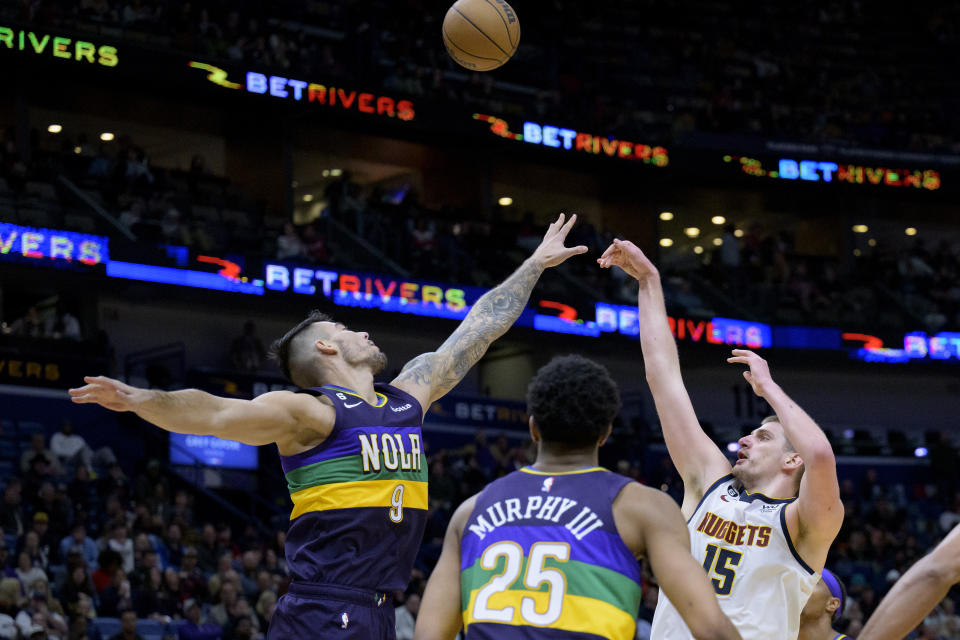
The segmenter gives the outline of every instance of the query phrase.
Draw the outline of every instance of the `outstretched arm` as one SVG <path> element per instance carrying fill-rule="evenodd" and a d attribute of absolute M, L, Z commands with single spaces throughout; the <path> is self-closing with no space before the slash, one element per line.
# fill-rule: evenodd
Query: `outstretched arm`
<path fill-rule="evenodd" d="M 399 375 L 391 384 L 406 391 L 418 399 L 425 413 L 433 402 L 449 392 L 483 356 L 491 343 L 505 333 L 513 324 L 525 308 L 531 292 L 544 269 L 560 264 L 570 257 L 588 251 L 585 246 L 566 248 L 563 242 L 576 220 L 575 214 L 564 224 L 565 217 L 562 213 L 550 226 L 538 248 L 508 279 L 482 296 L 474 305 L 459 326 L 437 351 L 423 354 L 408 362 Z"/>
<path fill-rule="evenodd" d="M 646 378 L 652 393 L 670 456 L 684 482 L 685 490 L 683 512 L 689 518 L 708 485 L 731 471 L 731 466 L 726 457 L 702 430 L 682 380 L 678 353 L 675 341 L 669 327 L 660 277 L 656 268 L 632 242 L 615 240 L 598 261 L 601 267 L 619 266 L 639 282 L 638 305 L 639 328 Z"/>
<path fill-rule="evenodd" d="M 767 362 L 751 350 L 735 349 L 727 362 L 749 365 L 750 369 L 743 374 L 757 395 L 765 399 L 777 416 L 787 438 L 803 462 L 804 472 L 797 500 L 786 508 L 787 521 L 801 554 L 816 571 L 822 569 L 829 548 L 842 524 L 844 509 L 840 498 L 835 456 L 827 437 L 813 419 L 772 380 Z"/>
<path fill-rule="evenodd" d="M 104 376 L 84 377 L 85 386 L 68 390 L 72 400 L 76 404 L 95 403 L 115 411 L 132 411 L 145 420 L 170 432 L 200 435 L 211 435 L 252 445 L 262 445 L 276 442 L 282 446 L 295 436 L 299 440 L 322 440 L 329 434 L 335 419 L 334 409 L 310 396 L 284 391 L 266 393 L 250 401 L 220 397 L 195 389 L 170 392 L 135 387 Z"/>
<path fill-rule="evenodd" d="M 415 629 L 414 640 L 453 640 L 462 626 L 460 568 L 460 543 L 464 526 L 473 510 L 476 500 L 475 496 L 462 503 L 452 517 L 445 536 L 441 555 L 428 581 L 419 610 Z"/>
<path fill-rule="evenodd" d="M 691 555 L 688 529 L 680 512 L 673 500 L 662 492 L 634 483 L 625 486 L 614 503 L 614 515 L 617 528 L 629 549 L 645 557 L 658 581 L 661 590 L 675 606 L 687 625 L 692 635 L 699 640 L 740 640 L 740 635 L 720 608 L 715 592 L 703 568 Z"/>
<path fill-rule="evenodd" d="M 935 605 L 945 598 L 950 588 L 960 580 L 960 526 L 956 526 L 932 552 L 913 565 L 896 583 L 883 599 L 858 636 L 859 640 L 900 640 L 920 624 Z"/>

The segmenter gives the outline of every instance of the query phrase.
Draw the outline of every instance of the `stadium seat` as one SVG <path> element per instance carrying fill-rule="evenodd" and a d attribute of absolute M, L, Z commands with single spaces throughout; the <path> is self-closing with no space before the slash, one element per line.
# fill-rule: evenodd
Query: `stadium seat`
<path fill-rule="evenodd" d="M 120 632 L 121 630 L 121 622 L 119 618 L 105 617 L 98 617 L 93 620 L 93 625 L 99 632 L 102 638 L 108 638 Z"/>
<path fill-rule="evenodd" d="M 138 619 L 136 632 L 145 640 L 163 640 L 168 625 L 158 621 L 150 619 Z"/>
<path fill-rule="evenodd" d="M 54 201 L 58 200 L 55 188 L 50 183 L 36 182 L 27 182 L 25 185 L 25 192 L 37 196 L 43 200 Z"/>

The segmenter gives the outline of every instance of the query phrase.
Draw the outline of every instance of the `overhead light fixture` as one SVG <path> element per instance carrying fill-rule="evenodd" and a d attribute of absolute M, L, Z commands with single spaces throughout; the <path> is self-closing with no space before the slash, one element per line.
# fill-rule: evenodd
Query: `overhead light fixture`
<path fill-rule="evenodd" d="M 908 236 L 913 236 L 917 235 L 918 232 L 916 228 L 912 227 L 909 227 L 905 229 L 905 234 Z"/>
<path fill-rule="evenodd" d="M 100 140 L 106 142 L 113 141 L 114 139 L 114 134 L 111 132 L 102 132 L 100 135 Z"/>
<path fill-rule="evenodd" d="M 313 194 L 305 194 L 302 198 L 304 202 L 312 202 L 314 198 Z"/>
<path fill-rule="evenodd" d="M 704 250 L 702 246 L 698 245 L 693 248 L 693 252 L 698 255 L 702 254 Z"/>
<path fill-rule="evenodd" d="M 341 175 L 342 174 L 342 170 L 337 168 L 330 170 L 330 176 L 333 177 L 337 177 Z"/>
<path fill-rule="evenodd" d="M 293 188 L 297 188 L 299 186 L 299 182 L 297 180 L 293 180 L 291 184 L 292 189 Z"/>
<path fill-rule="evenodd" d="M 857 224 L 852 226 L 852 230 L 856 233 L 865 233 L 869 231 L 869 227 L 864 224 Z"/>
<path fill-rule="evenodd" d="M 668 211 L 663 211 L 665 212 L 660 213 L 659 218 L 663 221 L 669 221 L 674 219 L 674 215 L 673 213 Z"/>
<path fill-rule="evenodd" d="M 512 205 L 513 201 L 512 197 L 505 196 L 498 199 L 498 205 L 505 207 Z"/>
<path fill-rule="evenodd" d="M 80 146 L 75 146 L 73 150 L 75 154 L 79 154 L 78 155 L 82 153 L 82 147 Z"/>
<path fill-rule="evenodd" d="M 862 253 L 860 249 L 854 249 L 853 251 L 853 255 L 856 257 L 860 257 Z"/>
<path fill-rule="evenodd" d="M 684 234 L 691 238 L 697 238 L 700 234 L 700 229 L 696 227 L 689 227 L 684 229 Z"/>
<path fill-rule="evenodd" d="M 724 243 L 723 242 L 722 238 L 713 238 L 712 242 L 714 246 L 720 246 Z"/>
<path fill-rule="evenodd" d="M 660 246 L 665 247 L 669 247 L 673 245 L 674 243 L 672 239 L 670 238 L 662 238 L 659 242 Z"/>
<path fill-rule="evenodd" d="M 868 241 L 868 245 L 871 247 L 875 247 L 877 244 L 877 243 L 876 239 L 872 238 L 871 237 Z"/>
<path fill-rule="evenodd" d="M 50 124 L 47 129 L 48 132 L 52 134 L 57 134 L 61 132 L 63 128 L 61 124 Z"/>
<path fill-rule="evenodd" d="M 744 231 L 741 229 L 735 229 L 734 232 L 734 236 L 738 238 L 740 238 L 744 236 Z"/>
<path fill-rule="evenodd" d="M 726 218 L 723 216 L 718 215 L 711 218 L 711 222 L 716 225 L 722 225 L 726 222 Z"/>

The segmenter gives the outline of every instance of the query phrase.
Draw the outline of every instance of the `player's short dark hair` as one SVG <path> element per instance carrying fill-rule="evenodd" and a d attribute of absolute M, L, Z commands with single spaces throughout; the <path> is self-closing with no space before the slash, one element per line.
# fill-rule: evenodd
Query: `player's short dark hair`
<path fill-rule="evenodd" d="M 282 337 L 271 344 L 269 351 L 270 359 L 275 360 L 284 376 L 290 381 L 297 384 L 294 380 L 294 375 L 291 370 L 291 346 L 296 337 L 307 328 L 318 322 L 329 322 L 333 320 L 329 315 L 315 309 L 310 311 L 304 319 L 291 329 Z"/>
<path fill-rule="evenodd" d="M 618 387 L 604 366 L 578 355 L 568 355 L 555 358 L 539 370 L 529 384 L 527 391 L 527 409 L 536 424 L 545 443 L 564 449 L 583 449 L 596 444 L 610 426 L 621 405 Z"/>

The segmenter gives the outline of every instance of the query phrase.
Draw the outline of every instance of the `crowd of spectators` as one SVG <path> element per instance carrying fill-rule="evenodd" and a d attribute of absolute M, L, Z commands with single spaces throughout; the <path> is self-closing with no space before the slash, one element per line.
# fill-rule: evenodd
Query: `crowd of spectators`
<path fill-rule="evenodd" d="M 893 12 L 876 12 L 858 0 L 838 0 L 822 5 L 740 5 L 714 0 L 702 0 L 691 6 L 678 0 L 586 4 L 562 0 L 532 0 L 519 7 L 523 36 L 515 59 L 494 74 L 467 74 L 443 50 L 439 29 L 445 7 L 417 0 L 399 3 L 386 0 L 249 3 L 131 0 L 36 0 L 7 5 L 0 16 L 25 23 L 94 32 L 194 53 L 215 60 L 337 82 L 346 79 L 444 103 L 481 106 L 500 115 L 521 115 L 649 142 L 666 143 L 692 141 L 699 134 L 736 134 L 903 149 L 957 151 L 956 86 L 948 67 L 960 41 L 960 13 L 952 3 L 931 7 L 922 20 L 904 22 Z"/>

